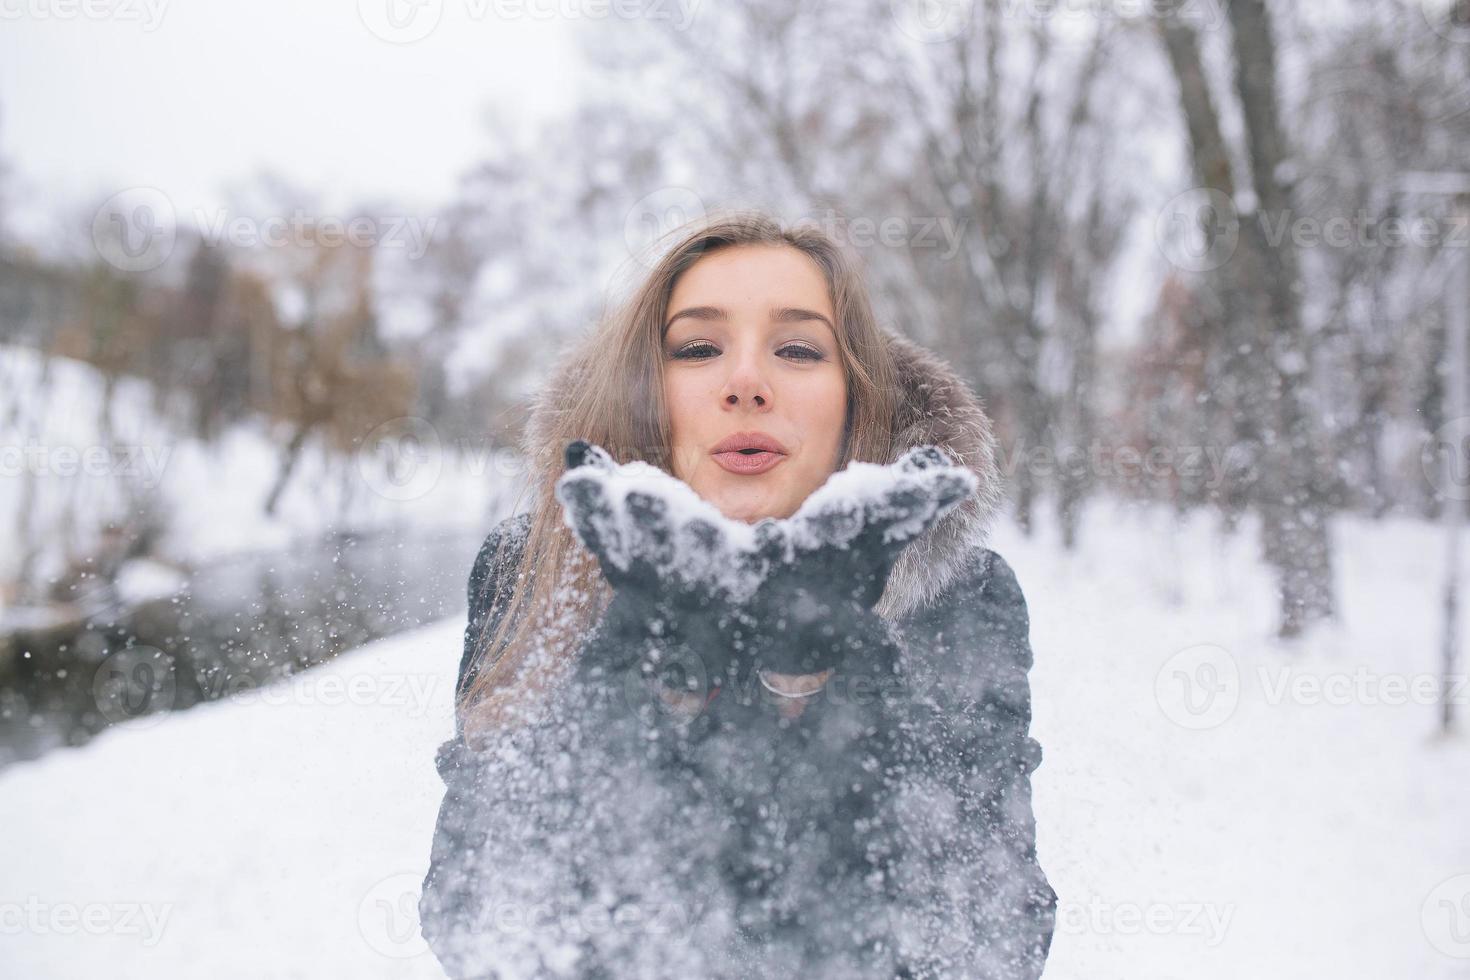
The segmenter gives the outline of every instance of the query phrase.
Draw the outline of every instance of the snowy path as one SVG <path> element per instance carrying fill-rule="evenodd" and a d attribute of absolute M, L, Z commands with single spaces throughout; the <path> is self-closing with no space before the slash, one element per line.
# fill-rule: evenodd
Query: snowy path
<path fill-rule="evenodd" d="M 27 931 L 15 935 L 13 923 L 0 923 L 0 975 L 15 977 L 409 978 L 443 976 L 421 938 L 393 929 L 413 914 L 443 787 L 432 763 L 435 747 L 451 730 L 451 698 L 463 626 L 450 620 L 373 643 L 254 698 L 210 705 L 131 730 L 111 729 L 82 750 L 58 753 L 0 774 L 0 902 L 16 906 L 34 898 L 45 906 L 25 915 Z M 75 922 L 68 936 L 54 920 L 61 910 L 90 903 L 109 905 L 115 929 L 93 936 Z M 160 939 L 141 913 L 126 922 L 123 907 L 132 905 L 165 917 Z"/>
<path fill-rule="evenodd" d="M 1274 614 L 1267 580 L 1250 572 L 1251 534 L 1222 542 L 1203 521 L 1177 531 L 1161 515 L 1112 510 L 1091 515 L 1086 551 L 1075 562 L 1059 562 L 1045 540 L 1024 545 L 1007 529 L 994 544 L 1014 564 L 1032 610 L 1034 730 L 1046 753 L 1034 783 L 1040 858 L 1062 901 L 1047 977 L 1071 978 L 1470 978 L 1470 877 L 1435 891 L 1446 879 L 1470 873 L 1470 740 L 1431 740 L 1437 709 L 1392 686 L 1432 683 L 1439 650 L 1438 582 L 1444 556 L 1437 530 L 1416 522 L 1345 526 L 1337 533 L 1343 624 L 1294 653 L 1266 640 Z M 1181 699 L 1180 671 L 1191 679 L 1196 698 L 1206 685 L 1222 685 L 1221 694 L 1196 716 Z M 1460 717 L 1470 728 L 1470 706 L 1461 705 Z M 1227 685 L 1233 663 L 1239 686 Z"/>
<path fill-rule="evenodd" d="M 1250 535 L 1219 540 L 1202 520 L 1178 530 L 1159 513 L 1102 506 L 1090 513 L 1083 553 L 1063 559 L 1048 532 L 1031 542 L 1005 527 L 994 544 L 1014 565 L 1032 608 L 1034 729 L 1046 755 L 1034 781 L 1040 858 L 1063 903 L 1047 977 L 1084 980 L 1243 977 L 1470 978 L 1470 877 L 1470 813 L 1470 740 L 1432 741 L 1435 708 L 1415 701 L 1415 686 L 1437 666 L 1440 542 L 1437 530 L 1419 523 L 1347 524 L 1338 533 L 1343 625 L 1295 653 L 1271 645 L 1269 583 L 1255 572 Z M 438 977 L 436 964 L 410 926 L 441 790 L 431 754 L 450 729 L 450 700 L 462 625 L 451 620 L 375 643 L 267 693 L 109 731 L 90 745 L 0 773 L 0 959 L 5 977 Z"/>

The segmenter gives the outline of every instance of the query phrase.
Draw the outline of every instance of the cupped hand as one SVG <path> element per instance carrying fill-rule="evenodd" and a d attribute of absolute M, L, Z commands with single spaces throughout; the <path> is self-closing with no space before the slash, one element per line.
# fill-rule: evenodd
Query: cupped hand
<path fill-rule="evenodd" d="M 764 519 L 755 526 L 760 549 L 768 560 L 755 592 L 740 606 L 740 626 L 756 658 L 768 672 L 809 676 L 856 660 L 870 662 L 876 648 L 888 647 L 886 627 L 873 611 L 880 599 L 903 547 L 926 531 L 976 489 L 977 478 L 932 445 L 912 448 L 890 465 L 852 462 L 812 493 L 792 517 L 784 520 Z"/>
<path fill-rule="evenodd" d="M 703 677 L 682 689 L 660 691 L 665 700 L 690 715 L 700 712 L 711 689 L 754 668 L 774 690 L 799 695 L 821 688 L 838 668 L 855 661 L 870 670 L 891 671 L 894 647 L 886 625 L 873 611 L 901 550 L 975 490 L 976 477 L 933 446 L 915 447 L 889 465 L 854 462 L 831 476 L 789 519 L 766 518 L 752 525 L 728 519 L 682 481 L 644 462 L 615 463 L 604 449 L 577 439 L 566 448 L 567 469 L 554 488 L 570 527 L 599 564 L 615 594 L 607 616 L 606 667 L 616 670 L 679 659 Z M 806 699 L 774 696 L 786 718 L 801 714 Z"/>

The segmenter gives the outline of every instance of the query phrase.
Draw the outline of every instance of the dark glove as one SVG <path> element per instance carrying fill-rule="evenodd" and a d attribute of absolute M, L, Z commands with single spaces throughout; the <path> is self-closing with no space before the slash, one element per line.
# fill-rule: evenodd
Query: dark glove
<path fill-rule="evenodd" d="M 708 699 L 733 678 L 735 663 L 730 638 L 741 583 L 751 583 L 760 575 L 758 555 L 749 546 L 749 529 L 728 520 L 683 482 L 644 462 L 617 465 L 603 449 L 578 439 L 566 447 L 567 472 L 558 480 L 555 492 L 577 537 L 597 560 L 614 594 L 596 632 L 582 650 L 578 668 L 583 679 L 601 678 L 622 686 L 631 705 L 640 704 L 654 680 L 691 698 Z"/>
<path fill-rule="evenodd" d="M 853 663 L 870 663 L 877 650 L 890 644 L 886 625 L 874 611 L 902 548 L 937 521 L 975 489 L 976 478 L 933 446 L 913 447 L 889 466 L 856 462 L 831 477 L 786 521 L 763 520 L 756 528 L 765 552 L 774 558 L 751 598 L 737 608 L 737 622 L 747 653 L 761 668 L 785 674 L 809 674 Z"/>
<path fill-rule="evenodd" d="M 636 665 L 670 675 L 697 696 L 711 697 L 721 685 L 747 678 L 752 668 L 788 674 L 814 673 L 856 660 L 867 664 L 893 644 L 887 627 L 874 611 L 900 550 L 974 490 L 976 477 L 931 446 L 913 448 L 891 466 L 855 462 L 833 475 L 788 519 L 765 518 L 753 526 L 728 519 L 681 481 L 646 463 L 615 464 L 604 450 L 578 439 L 567 446 L 567 472 L 557 481 L 556 494 L 576 535 L 596 558 L 614 591 L 590 668 L 618 676 Z"/>

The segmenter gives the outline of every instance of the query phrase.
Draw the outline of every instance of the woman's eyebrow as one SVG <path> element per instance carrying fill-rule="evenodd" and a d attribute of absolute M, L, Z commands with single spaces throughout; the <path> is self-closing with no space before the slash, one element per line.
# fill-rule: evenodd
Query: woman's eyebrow
<path fill-rule="evenodd" d="M 825 323 L 830 329 L 834 329 L 830 320 L 824 315 L 808 309 L 792 307 L 783 307 L 772 310 L 771 317 L 772 321 L 786 323 L 813 320 Z M 711 306 L 697 306 L 684 309 L 670 317 L 666 325 L 666 329 L 679 319 L 686 317 L 709 321 L 727 319 L 727 312 L 722 308 Z"/>
<path fill-rule="evenodd" d="M 687 308 L 673 315 L 667 322 L 665 329 L 672 325 L 678 319 L 687 317 L 702 320 L 718 320 L 725 319 L 727 315 L 723 309 L 711 306 L 697 306 Z"/>
<path fill-rule="evenodd" d="M 783 308 L 773 311 L 772 319 L 776 322 L 797 322 L 811 320 L 816 320 L 824 323 L 835 332 L 835 328 L 827 317 L 815 311 L 801 308 Z"/>

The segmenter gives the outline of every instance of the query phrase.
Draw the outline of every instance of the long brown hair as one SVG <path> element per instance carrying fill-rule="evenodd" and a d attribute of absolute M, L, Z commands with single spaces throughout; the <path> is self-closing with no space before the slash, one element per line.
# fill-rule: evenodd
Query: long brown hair
<path fill-rule="evenodd" d="M 897 402 L 895 362 L 883 330 L 877 324 L 865 283 L 856 262 L 827 233 L 808 225 L 784 226 L 762 211 L 721 211 L 671 232 L 675 242 L 625 301 L 567 353 L 551 381 L 541 389 L 524 444 L 534 500 L 519 575 L 500 575 L 502 589 L 511 589 L 493 635 L 486 620 L 472 657 L 479 670 L 456 705 L 466 735 L 514 725 L 539 712 L 535 706 L 573 661 L 579 636 L 594 626 L 612 595 L 594 559 L 583 549 L 566 524 L 553 490 L 565 468 L 564 445 L 578 437 L 603 447 L 620 463 L 640 459 L 671 473 L 671 428 L 664 399 L 663 340 L 669 300 L 678 276 L 705 255 L 740 245 L 789 245 L 810 257 L 825 275 L 836 319 L 837 344 L 846 379 L 848 401 L 838 469 L 853 461 L 891 463 Z"/>

